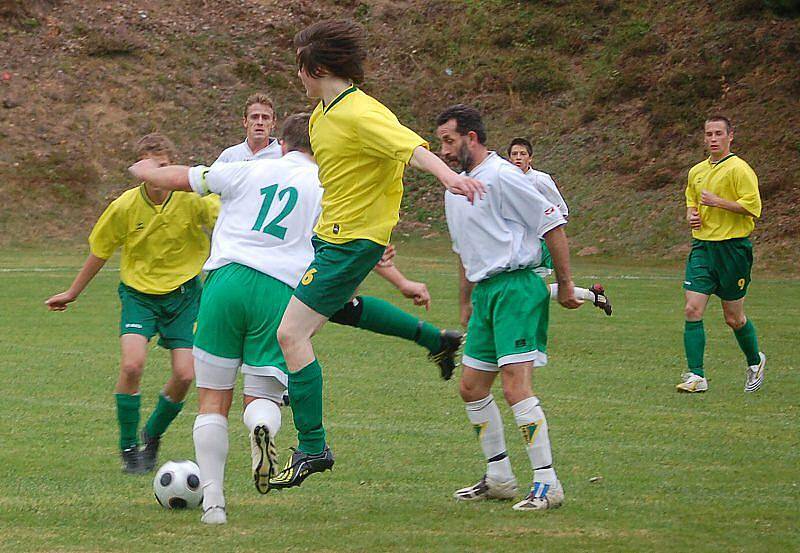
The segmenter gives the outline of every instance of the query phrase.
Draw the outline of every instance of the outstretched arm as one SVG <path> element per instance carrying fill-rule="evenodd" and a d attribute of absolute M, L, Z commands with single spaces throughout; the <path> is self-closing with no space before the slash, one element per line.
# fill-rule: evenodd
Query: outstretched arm
<path fill-rule="evenodd" d="M 484 193 L 485 189 L 482 183 L 475 179 L 457 174 L 448 167 L 439 157 L 423 146 L 418 146 L 414 151 L 409 163 L 413 167 L 427 172 L 435 176 L 445 187 L 450 192 L 456 194 L 466 196 L 470 202 L 474 202 L 475 197 L 482 197 Z"/>
<path fill-rule="evenodd" d="M 387 266 L 379 264 L 375 267 L 374 271 L 392 284 L 407 298 L 412 299 L 415 305 L 420 306 L 424 306 L 427 311 L 430 308 L 431 300 L 427 287 L 424 283 L 409 280 L 397 267 L 392 264 Z"/>
<path fill-rule="evenodd" d="M 138 179 L 146 182 L 162 189 L 184 191 L 192 191 L 189 182 L 189 167 L 180 165 L 160 166 L 155 160 L 147 158 L 137 162 L 128 169 L 131 174 Z"/>
<path fill-rule="evenodd" d="M 75 301 L 88 284 L 104 265 L 107 260 L 98 257 L 92 254 L 90 254 L 69 289 L 61 293 L 55 295 L 46 300 L 45 303 L 51 311 L 62 311 L 66 310 L 69 303 Z"/>

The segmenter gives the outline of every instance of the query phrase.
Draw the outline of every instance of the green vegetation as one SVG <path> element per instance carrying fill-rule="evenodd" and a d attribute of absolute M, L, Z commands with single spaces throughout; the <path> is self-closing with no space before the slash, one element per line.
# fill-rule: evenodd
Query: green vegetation
<path fill-rule="evenodd" d="M 547 411 L 556 465 L 568 495 L 564 508 L 541 516 L 513 512 L 508 503 L 455 504 L 451 492 L 480 478 L 483 463 L 458 395 L 456 382 L 442 382 L 419 348 L 404 342 L 331 325 L 315 340 L 325 370 L 327 422 L 337 461 L 334 472 L 313 476 L 300 489 L 257 496 L 249 476 L 249 451 L 237 400 L 231 412 L 231 447 L 227 470 L 228 526 L 211 528 L 201 526 L 198 512 L 165 512 L 153 499 L 151 477 L 128 477 L 119 472 L 112 392 L 118 365 L 116 272 L 104 269 L 83 297 L 65 313 L 46 313 L 42 299 L 68 285 L 82 261 L 83 252 L 48 253 L 32 249 L 0 252 L 0 397 L 0 444 L 0 550 L 21 553 L 51 551 L 252 551 L 258 549 L 301 551 L 733 551 L 791 551 L 800 548 L 797 523 L 799 453 L 797 428 L 799 383 L 794 324 L 800 312 L 787 298 L 800 296 L 800 282 L 756 276 L 747 302 L 770 362 L 764 386 L 756 395 L 744 396 L 742 358 L 716 304 L 708 311 L 707 365 L 711 391 L 703 396 L 679 396 L 673 389 L 683 368 L 680 269 L 670 265 L 649 268 L 615 263 L 577 265 L 578 282 L 603 281 L 615 303 L 615 317 L 607 318 L 588 305 L 575 313 L 552 307 L 550 366 L 536 371 L 534 385 Z M 398 260 L 408 275 L 427 282 L 435 300 L 428 319 L 450 327 L 458 322 L 455 264 L 443 240 L 400 243 Z M 197 404 L 195 391 L 165 438 L 160 460 L 194 458 L 191 430 Z M 168 354 L 154 347 L 145 370 L 142 406 L 149 411 L 168 372 Z M 521 484 L 529 479 L 527 459 L 508 407 L 502 406 L 510 455 Z M 387 297 L 409 310 L 413 307 L 372 277 L 363 291 Z M 288 410 L 278 441 L 282 456 L 295 439 Z"/>

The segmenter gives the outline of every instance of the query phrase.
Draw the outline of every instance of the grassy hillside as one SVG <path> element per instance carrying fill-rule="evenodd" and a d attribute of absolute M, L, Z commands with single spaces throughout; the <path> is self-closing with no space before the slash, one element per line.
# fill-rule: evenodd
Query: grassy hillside
<path fill-rule="evenodd" d="M 501 150 L 513 135 L 528 135 L 535 144 L 535 166 L 555 175 L 572 207 L 570 230 L 576 249 L 593 244 L 610 255 L 682 256 L 688 243 L 681 196 L 687 169 L 704 157 L 699 126 L 704 116 L 714 111 L 730 114 L 736 126 L 735 149 L 759 174 L 765 209 L 755 235 L 763 261 L 780 262 L 800 243 L 800 223 L 794 214 L 800 195 L 800 62 L 800 2 L 789 0 L 733 0 L 725 3 L 592 1 L 403 1 L 305 0 L 188 2 L 92 2 L 42 0 L 35 2 L 7 1 L 0 10 L 0 189 L 8 205 L 0 211 L 1 243 L 82 240 L 103 206 L 131 183 L 125 173 L 135 139 L 157 129 L 174 138 L 186 163 L 211 162 L 223 147 L 241 141 L 240 105 L 249 92 L 263 88 L 276 99 L 280 116 L 310 107 L 296 78 L 290 37 L 301 27 L 324 16 L 341 15 L 360 19 L 369 31 L 371 62 L 364 88 L 392 107 L 403 121 L 432 138 L 432 118 L 446 105 L 461 101 L 479 106 L 488 117 L 491 146 Z M 441 199 L 438 187 L 419 175 L 409 172 L 404 211 L 406 229 L 426 233 L 441 229 Z"/>

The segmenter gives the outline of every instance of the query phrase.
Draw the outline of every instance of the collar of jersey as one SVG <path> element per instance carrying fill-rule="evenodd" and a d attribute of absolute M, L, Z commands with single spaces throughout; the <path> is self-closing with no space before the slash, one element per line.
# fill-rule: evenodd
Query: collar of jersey
<path fill-rule="evenodd" d="M 173 195 L 173 191 L 170 191 L 167 197 L 160 207 L 159 211 L 156 206 L 149 197 L 146 192 L 144 182 L 140 186 L 140 193 L 145 203 L 151 207 L 156 211 L 163 212 Z"/>
<path fill-rule="evenodd" d="M 726 156 L 715 163 L 711 162 L 711 158 L 710 157 L 708 158 L 709 164 L 713 167 L 717 167 L 732 157 L 733 157 L 737 156 L 735 155 L 737 154 L 731 153 Z"/>
<path fill-rule="evenodd" d="M 470 171 L 466 172 L 466 176 L 474 175 L 476 171 L 490 159 L 497 155 L 495 151 L 488 151 L 488 154 L 484 160 Z"/>
<path fill-rule="evenodd" d="M 331 109 L 345 97 L 350 94 L 358 90 L 355 85 L 351 85 L 351 86 L 343 91 L 326 107 L 323 101 L 323 114 L 327 114 Z"/>

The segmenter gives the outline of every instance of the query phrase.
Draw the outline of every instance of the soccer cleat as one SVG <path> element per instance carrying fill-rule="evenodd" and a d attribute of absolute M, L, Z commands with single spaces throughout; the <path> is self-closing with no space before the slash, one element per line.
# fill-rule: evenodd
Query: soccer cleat
<path fill-rule="evenodd" d="M 749 366 L 746 370 L 746 380 L 744 388 L 744 392 L 749 393 L 757 391 L 762 385 L 764 378 L 766 357 L 764 353 L 759 351 L 760 360 L 760 364 Z"/>
<path fill-rule="evenodd" d="M 504 482 L 491 479 L 485 474 L 480 481 L 474 485 L 457 490 L 454 494 L 455 499 L 462 501 L 471 501 L 487 499 L 497 499 L 502 500 L 513 499 L 516 495 L 518 488 L 516 479 L 512 477 L 510 480 Z"/>
<path fill-rule="evenodd" d="M 201 518 L 201 522 L 207 524 L 226 524 L 227 522 L 225 507 L 215 505 L 205 509 Z"/>
<path fill-rule="evenodd" d="M 440 338 L 441 349 L 437 352 L 428 354 L 429 359 L 439 366 L 441 376 L 444 380 L 448 380 L 452 377 L 454 370 L 457 365 L 455 358 L 463 342 L 464 334 L 456 330 L 442 330 Z"/>
<path fill-rule="evenodd" d="M 675 386 L 678 392 L 693 393 L 700 393 L 708 391 L 708 384 L 706 378 L 700 376 L 690 372 L 682 374 L 683 381 Z"/>
<path fill-rule="evenodd" d="M 523 511 L 538 511 L 558 508 L 564 503 L 564 491 L 559 481 L 554 484 L 547 484 L 540 482 L 534 482 L 531 492 L 521 501 L 512 506 L 514 510 Z"/>
<path fill-rule="evenodd" d="M 250 435 L 252 462 L 252 469 L 255 486 L 258 492 L 262 494 L 268 493 L 270 489 L 270 479 L 275 476 L 276 472 L 277 458 L 277 453 L 274 441 L 271 436 L 268 429 L 265 425 L 258 425 Z"/>
<path fill-rule="evenodd" d="M 140 452 L 137 446 L 132 446 L 121 451 L 122 467 L 123 472 L 130 474 L 143 474 L 147 472 L 142 465 Z"/>
<path fill-rule="evenodd" d="M 156 467 L 158 450 L 160 445 L 160 437 L 155 437 L 151 436 L 147 433 L 146 429 L 142 429 L 140 436 L 141 443 L 144 445 L 140 451 L 140 461 L 144 472 L 150 472 Z"/>
<path fill-rule="evenodd" d="M 334 463 L 334 457 L 332 452 L 327 445 L 321 453 L 313 455 L 296 450 L 292 448 L 293 452 L 283 469 L 273 478 L 269 479 L 269 488 L 281 489 L 299 486 L 311 474 L 327 470 L 331 470 Z"/>
<path fill-rule="evenodd" d="M 589 289 L 594 295 L 593 305 L 604 311 L 607 316 L 612 316 L 612 306 L 604 288 L 601 284 L 595 282 Z"/>

